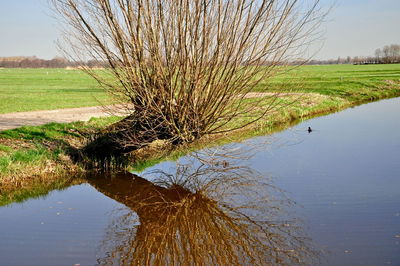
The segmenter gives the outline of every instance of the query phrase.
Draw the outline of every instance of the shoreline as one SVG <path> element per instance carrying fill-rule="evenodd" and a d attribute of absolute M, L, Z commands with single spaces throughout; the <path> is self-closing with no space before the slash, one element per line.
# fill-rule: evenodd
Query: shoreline
<path fill-rule="evenodd" d="M 92 119 L 87 122 L 78 122 L 63 124 L 53 123 L 41 126 L 26 127 L 0 132 L 0 168 L 4 158 L 17 149 L 13 157 L 20 157 L 21 161 L 11 160 L 4 170 L 0 172 L 0 206 L 15 202 L 19 202 L 27 198 L 42 196 L 55 189 L 61 189 L 89 171 L 72 162 L 68 155 L 68 147 L 82 145 L 86 141 L 78 132 L 82 130 L 93 130 L 100 129 L 118 120 L 115 116 L 104 118 Z M 344 110 L 348 108 L 380 100 L 400 97 L 400 89 L 392 88 L 376 97 L 375 95 L 357 100 L 350 101 L 344 98 L 321 95 L 317 97 L 313 94 L 308 96 L 306 92 L 302 97 L 304 101 L 293 104 L 278 111 L 261 122 L 257 122 L 250 127 L 226 134 L 207 136 L 192 143 L 173 148 L 164 146 L 157 143 L 136 154 L 137 160 L 129 166 L 129 170 L 141 171 L 160 162 L 167 160 L 174 160 L 191 152 L 208 147 L 213 147 L 234 142 L 239 142 L 257 136 L 269 135 L 286 129 L 294 125 L 309 119 L 330 114 Z M 311 103 L 305 106 L 304 102 Z M 31 137 L 28 132 L 33 132 Z"/>

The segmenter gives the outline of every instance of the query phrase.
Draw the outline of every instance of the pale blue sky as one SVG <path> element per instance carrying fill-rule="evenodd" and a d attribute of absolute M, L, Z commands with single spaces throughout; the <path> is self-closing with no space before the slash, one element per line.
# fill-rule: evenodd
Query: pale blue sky
<path fill-rule="evenodd" d="M 362 56 L 373 55 L 375 49 L 387 44 L 400 43 L 400 0 L 336 0 L 335 6 L 329 15 L 328 20 L 321 29 L 324 33 L 324 43 L 322 48 L 314 58 L 325 59 L 350 56 Z M 35 55 L 41 58 L 49 59 L 59 54 L 56 47 L 55 42 L 59 36 L 55 20 L 50 15 L 51 13 L 47 5 L 47 0 L 0 0 L 0 56 Z M 323 0 L 324 3 L 331 3 L 335 0 Z"/>

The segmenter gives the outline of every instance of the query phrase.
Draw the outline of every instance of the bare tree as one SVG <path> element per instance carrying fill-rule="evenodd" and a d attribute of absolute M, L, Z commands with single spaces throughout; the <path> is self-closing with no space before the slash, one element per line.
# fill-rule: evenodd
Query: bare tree
<path fill-rule="evenodd" d="M 392 59 L 393 62 L 400 62 L 400 45 L 392 44 L 390 47 L 390 55 Z"/>
<path fill-rule="evenodd" d="M 378 49 L 375 50 L 375 56 L 378 62 L 380 62 L 382 60 L 383 54 L 382 50 L 378 48 Z"/>
<path fill-rule="evenodd" d="M 304 48 L 313 39 L 323 16 L 320 11 L 319 0 L 193 0 L 189 1 L 137 0 L 51 0 L 55 9 L 66 22 L 64 51 L 78 61 L 94 60 L 107 63 L 108 67 L 100 71 L 83 66 L 85 71 L 93 77 L 114 96 L 126 105 L 129 116 L 112 129 L 120 132 L 115 136 L 123 147 L 139 148 L 157 139 L 163 139 L 176 143 L 189 142 L 204 135 L 225 132 L 244 127 L 259 120 L 279 104 L 276 94 L 263 94 L 264 97 L 251 98 L 247 96 L 259 83 L 285 69 L 282 65 L 302 53 Z"/>

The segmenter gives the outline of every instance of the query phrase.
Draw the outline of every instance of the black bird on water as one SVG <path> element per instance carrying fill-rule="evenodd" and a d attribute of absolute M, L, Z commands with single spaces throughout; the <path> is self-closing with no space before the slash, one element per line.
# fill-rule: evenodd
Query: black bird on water
<path fill-rule="evenodd" d="M 308 127 L 308 133 L 311 133 L 312 131 L 311 127 Z"/>

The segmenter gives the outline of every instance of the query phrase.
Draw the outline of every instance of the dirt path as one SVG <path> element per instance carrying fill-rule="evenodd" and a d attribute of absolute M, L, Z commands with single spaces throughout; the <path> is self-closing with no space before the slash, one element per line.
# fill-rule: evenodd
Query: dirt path
<path fill-rule="evenodd" d="M 99 106 L 91 107 L 72 108 L 53 110 L 38 111 L 22 112 L 17 112 L 4 114 L 0 114 L 0 131 L 5 130 L 12 129 L 28 125 L 33 126 L 46 124 L 52 122 L 65 123 L 79 121 L 87 121 L 93 117 L 101 117 L 110 116 L 111 114 L 115 115 L 117 110 L 125 110 L 124 106 L 120 109 L 121 105 L 113 105 L 104 107 Z M 244 98 L 254 98 L 274 95 L 274 93 L 248 93 Z M 286 93 L 284 94 L 280 94 L 280 96 L 294 95 L 298 93 Z"/>
<path fill-rule="evenodd" d="M 99 106 L 92 107 L 70 108 L 54 110 L 37 111 L 23 112 L 17 112 L 4 114 L 0 114 L 0 131 L 5 130 L 12 129 L 28 125 L 33 126 L 41 125 L 46 124 L 52 122 L 65 123 L 79 121 L 87 121 L 93 117 L 101 117 L 110 116 L 112 112 L 119 106 L 117 105 L 103 107 Z"/>

